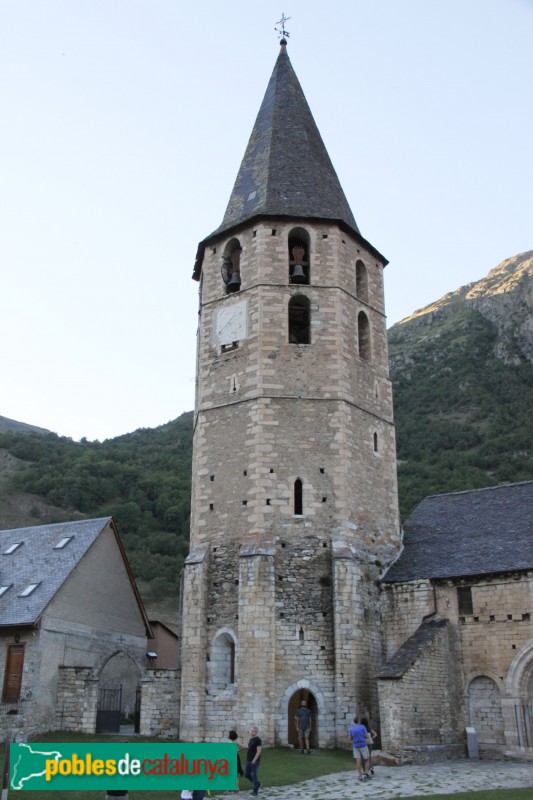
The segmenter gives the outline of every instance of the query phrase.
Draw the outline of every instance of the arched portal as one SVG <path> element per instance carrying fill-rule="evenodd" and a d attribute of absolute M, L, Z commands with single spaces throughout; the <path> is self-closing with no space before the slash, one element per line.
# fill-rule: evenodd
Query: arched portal
<path fill-rule="evenodd" d="M 312 711 L 312 725 L 310 737 L 310 748 L 317 748 L 319 744 L 318 715 L 318 706 L 317 701 L 313 693 L 307 688 L 302 687 L 296 690 L 289 699 L 288 708 L 287 731 L 287 737 L 288 743 L 294 745 L 295 749 L 299 747 L 299 741 L 296 728 L 295 715 L 298 708 L 302 700 L 306 700 L 308 708 Z"/>
<path fill-rule="evenodd" d="M 106 732 L 119 733 L 121 718 L 133 718 L 136 710 L 137 702 L 137 689 L 142 673 L 136 661 L 127 653 L 118 651 L 114 653 L 103 665 L 98 678 L 98 689 L 96 723 L 96 733 Z"/>

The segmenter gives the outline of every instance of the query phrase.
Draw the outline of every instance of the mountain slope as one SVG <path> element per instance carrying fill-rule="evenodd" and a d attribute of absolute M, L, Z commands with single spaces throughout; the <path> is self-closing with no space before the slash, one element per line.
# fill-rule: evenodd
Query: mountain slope
<path fill-rule="evenodd" d="M 533 405 L 533 250 L 506 260 L 480 281 L 465 286 L 418 311 L 389 330 L 389 355 L 394 394 L 399 466 L 400 503 L 404 517 L 425 495 L 533 478 L 533 425 L 530 418 Z"/>

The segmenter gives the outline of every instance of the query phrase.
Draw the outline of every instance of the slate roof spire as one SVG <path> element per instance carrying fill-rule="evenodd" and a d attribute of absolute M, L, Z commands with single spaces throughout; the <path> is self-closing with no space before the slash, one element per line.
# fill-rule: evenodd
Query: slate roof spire
<path fill-rule="evenodd" d="M 286 38 L 280 40 L 280 51 L 241 164 L 222 224 L 217 233 L 239 224 L 256 215 L 282 215 L 339 220 L 359 234 L 358 228 L 287 53 Z"/>

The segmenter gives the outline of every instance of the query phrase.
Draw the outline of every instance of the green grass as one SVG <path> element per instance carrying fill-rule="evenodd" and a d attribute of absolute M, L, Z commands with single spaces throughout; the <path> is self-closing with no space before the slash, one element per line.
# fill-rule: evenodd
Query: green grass
<path fill-rule="evenodd" d="M 297 751 L 286 748 L 266 748 L 261 759 L 260 776 L 264 788 L 285 786 L 326 775 L 355 769 L 351 751 L 332 750 L 314 751 L 311 756 L 303 756 Z M 532 788 L 525 789 L 506 789 L 431 795 L 417 795 L 401 800 L 420 800 L 431 797 L 431 800 L 532 800 Z M 105 736 L 100 734 L 88 735 L 61 731 L 38 735 L 35 739 L 41 742 L 109 742 L 113 743 L 132 741 L 136 743 L 166 741 L 161 739 L 146 737 Z M 104 798 L 104 792 L 70 791 L 25 791 L 20 794 L 21 800 L 86 800 L 91 797 Z M 180 790 L 170 791 L 130 791 L 130 800 L 179 800 Z M 3 766 L 4 750 L 2 745 L 0 749 L 0 771 Z M 353 800 L 353 796 L 358 793 L 354 792 L 348 797 L 338 796 L 337 800 Z M 243 780 L 241 788 L 248 789 L 248 781 Z M 15 792 L 9 792 L 10 800 L 15 797 Z M 385 800 L 394 800 L 391 796 Z"/>

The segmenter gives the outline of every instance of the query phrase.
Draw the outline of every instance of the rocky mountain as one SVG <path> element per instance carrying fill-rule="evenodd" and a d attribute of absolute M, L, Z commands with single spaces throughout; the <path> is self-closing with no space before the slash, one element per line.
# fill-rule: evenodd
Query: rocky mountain
<path fill-rule="evenodd" d="M 533 406 L 533 250 L 503 261 L 481 281 L 466 285 L 415 313 L 389 330 L 389 354 L 395 401 L 401 505 L 404 516 L 424 495 L 533 478 L 533 425 L 530 420 Z"/>

